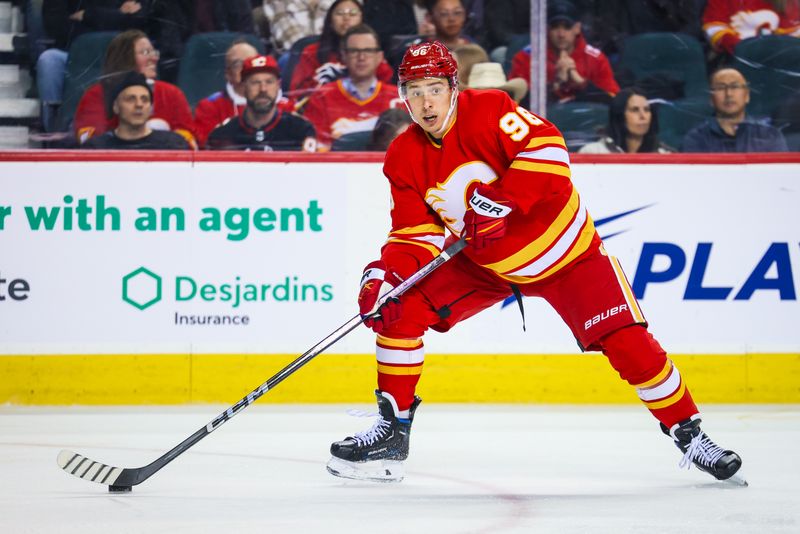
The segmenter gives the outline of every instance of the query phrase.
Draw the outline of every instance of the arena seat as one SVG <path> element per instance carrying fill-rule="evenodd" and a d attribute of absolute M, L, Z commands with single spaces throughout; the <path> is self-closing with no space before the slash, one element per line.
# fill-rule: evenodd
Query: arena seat
<path fill-rule="evenodd" d="M 748 113 L 758 116 L 770 116 L 779 104 L 788 97 L 800 92 L 800 39 L 791 36 L 769 35 L 741 41 L 735 48 L 733 66 L 742 72 L 751 87 L 751 101 L 748 107 Z"/>
<path fill-rule="evenodd" d="M 336 152 L 345 151 L 364 151 L 371 138 L 372 133 L 371 129 L 366 131 L 361 131 L 345 134 L 333 141 L 331 150 Z"/>
<path fill-rule="evenodd" d="M 653 86 L 658 79 L 665 83 L 672 81 L 682 86 L 682 95 L 676 96 L 688 98 L 708 98 L 708 86 L 705 56 L 700 42 L 696 38 L 681 33 L 655 32 L 628 36 L 624 41 L 617 70 L 622 73 L 626 72 L 632 74 L 634 83 Z"/>
<path fill-rule="evenodd" d="M 658 137 L 660 141 L 677 150 L 681 149 L 683 138 L 688 131 L 712 115 L 712 109 L 708 99 L 692 98 L 694 99 L 682 99 L 671 101 L 654 102 L 654 108 L 658 115 L 659 131 Z"/>
<path fill-rule="evenodd" d="M 90 32 L 78 36 L 72 43 L 68 51 L 68 56 L 65 74 L 62 100 L 57 113 L 55 124 L 56 131 L 69 131 L 79 102 L 86 89 L 98 81 L 101 75 L 106 48 L 117 32 Z"/>
<path fill-rule="evenodd" d="M 607 104 L 588 102 L 567 102 L 548 105 L 546 118 L 560 130 L 565 139 L 568 150 L 575 152 L 585 144 L 597 140 L 608 123 L 609 113 Z"/>
<path fill-rule="evenodd" d="M 224 88 L 225 53 L 227 49 L 234 40 L 241 37 L 251 44 L 263 55 L 265 46 L 256 36 L 249 34 L 241 34 L 233 32 L 209 32 L 192 35 L 187 42 L 180 64 L 177 81 L 177 85 L 184 93 L 192 109 L 202 99 Z"/>

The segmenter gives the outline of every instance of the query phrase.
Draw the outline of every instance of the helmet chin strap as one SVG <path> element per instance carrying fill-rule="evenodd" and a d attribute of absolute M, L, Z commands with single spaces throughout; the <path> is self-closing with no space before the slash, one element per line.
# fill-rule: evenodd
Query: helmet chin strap
<path fill-rule="evenodd" d="M 442 125 L 433 135 L 437 137 L 443 134 L 449 125 L 452 116 L 455 111 L 458 93 L 458 88 L 456 84 L 452 90 L 449 108 Z M 401 98 L 413 122 L 421 126 L 421 123 L 416 118 L 412 111 L 405 94 L 401 93 Z"/>

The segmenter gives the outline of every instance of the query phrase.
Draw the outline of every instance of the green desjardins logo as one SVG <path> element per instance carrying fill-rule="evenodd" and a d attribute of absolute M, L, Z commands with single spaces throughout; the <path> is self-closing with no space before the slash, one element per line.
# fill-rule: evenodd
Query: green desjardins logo
<path fill-rule="evenodd" d="M 140 310 L 145 310 L 162 299 L 162 281 L 161 277 L 144 267 L 141 267 L 123 277 L 122 299 L 126 302 Z"/>

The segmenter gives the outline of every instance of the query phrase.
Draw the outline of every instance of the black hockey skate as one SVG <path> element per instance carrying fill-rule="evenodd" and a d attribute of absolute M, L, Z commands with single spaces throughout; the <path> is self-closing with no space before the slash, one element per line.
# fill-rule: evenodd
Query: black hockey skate
<path fill-rule="evenodd" d="M 673 438 L 677 447 L 683 452 L 684 456 L 678 466 L 688 468 L 693 464 L 699 469 L 722 481 L 729 481 L 742 486 L 747 486 L 746 480 L 737 474 L 742 464 L 741 457 L 733 451 L 724 449 L 713 442 L 700 428 L 701 418 L 683 420 L 669 429 L 662 423 L 661 428 L 664 433 Z"/>
<path fill-rule="evenodd" d="M 404 476 L 403 462 L 408 456 L 411 425 L 417 408 L 422 399 L 415 396 L 409 411 L 409 419 L 397 418 L 397 403 L 390 393 L 375 390 L 379 410 L 378 419 L 370 429 L 332 444 L 330 449 L 332 457 L 327 466 L 328 472 L 338 477 L 383 482 L 400 482 Z"/>

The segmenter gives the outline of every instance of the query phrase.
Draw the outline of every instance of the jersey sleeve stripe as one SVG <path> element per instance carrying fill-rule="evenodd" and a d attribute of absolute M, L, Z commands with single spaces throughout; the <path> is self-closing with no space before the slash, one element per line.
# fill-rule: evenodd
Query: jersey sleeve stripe
<path fill-rule="evenodd" d="M 571 178 L 570 168 L 566 166 L 555 164 L 537 163 L 519 160 L 514 160 L 510 166 L 510 168 L 526 171 L 537 172 L 541 172 L 559 175 L 564 177 Z"/>
<path fill-rule="evenodd" d="M 442 247 L 431 244 L 424 241 L 425 238 L 411 239 L 399 239 L 390 237 L 387 241 L 386 245 L 397 244 L 410 244 L 419 246 L 428 251 L 434 257 L 441 253 Z M 444 241 L 444 238 L 442 236 L 440 239 L 443 247 Z"/>
<path fill-rule="evenodd" d="M 427 224 L 394 230 L 389 235 L 399 236 L 403 235 L 406 236 L 412 234 L 416 235 L 419 234 L 431 234 L 444 235 L 444 227 L 436 224 Z"/>
<path fill-rule="evenodd" d="M 516 158 L 524 158 L 528 160 L 551 161 L 558 162 L 567 165 L 570 163 L 568 152 L 562 148 L 552 147 L 546 147 L 535 151 L 521 152 L 517 154 Z"/>
<path fill-rule="evenodd" d="M 526 149 L 535 149 L 541 147 L 545 145 L 555 145 L 560 146 L 566 149 L 566 145 L 563 137 L 559 136 L 545 136 L 545 137 L 532 138 L 526 147 Z"/>

